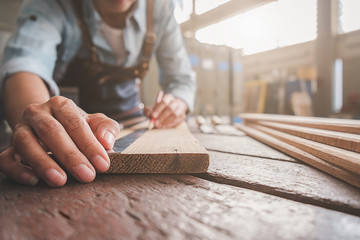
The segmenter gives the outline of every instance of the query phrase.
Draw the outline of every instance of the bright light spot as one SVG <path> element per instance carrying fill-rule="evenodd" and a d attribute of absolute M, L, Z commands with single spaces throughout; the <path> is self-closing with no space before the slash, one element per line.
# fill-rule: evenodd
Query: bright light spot
<path fill-rule="evenodd" d="M 359 15 L 360 7 L 360 1 L 358 0 L 340 0 L 339 5 L 339 32 L 341 33 L 345 33 L 353 31 L 358 30 L 360 29 L 360 13 Z"/>
<path fill-rule="evenodd" d="M 192 0 L 177 0 L 179 1 L 175 1 L 175 5 L 174 14 L 175 19 L 179 24 L 184 22 L 190 19 L 191 13 L 192 15 L 193 9 Z"/>
<path fill-rule="evenodd" d="M 229 0 L 196 0 L 195 5 L 195 13 L 199 15 L 217 7 L 225 3 L 231 1 Z"/>
<path fill-rule="evenodd" d="M 317 0 L 280 0 L 257 8 L 199 30 L 196 33 L 196 39 L 205 43 L 221 45 L 226 45 L 237 49 L 242 48 L 245 55 L 247 55 L 304 42 L 316 39 L 317 35 L 316 20 L 317 14 L 316 10 L 317 6 Z"/>

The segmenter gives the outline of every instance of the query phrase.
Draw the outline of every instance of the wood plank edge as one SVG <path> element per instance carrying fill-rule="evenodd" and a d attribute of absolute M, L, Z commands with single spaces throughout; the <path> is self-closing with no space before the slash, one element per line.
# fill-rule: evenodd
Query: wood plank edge
<path fill-rule="evenodd" d="M 335 131 L 354 134 L 360 134 L 360 121 L 356 120 L 350 120 L 349 119 L 350 123 L 346 123 L 347 120 L 339 119 L 335 119 L 340 121 L 336 122 L 334 119 L 318 118 L 306 117 L 302 117 L 282 115 L 253 114 L 240 114 L 239 116 L 244 119 L 244 122 L 253 122 L 255 123 L 259 121 L 268 121 L 288 124 L 313 128 L 316 128 L 326 130 Z M 325 121 L 328 120 L 328 122 Z"/>
<path fill-rule="evenodd" d="M 171 153 L 143 154 L 128 154 L 110 153 L 109 155 L 111 164 L 109 170 L 105 173 L 160 173 L 164 174 L 168 173 L 172 174 L 185 173 L 202 173 L 207 171 L 210 163 L 210 158 L 209 153 L 187 153 L 175 154 Z"/>
<path fill-rule="evenodd" d="M 283 142 L 274 137 L 273 137 L 258 130 L 244 125 L 238 125 L 239 129 L 245 132 L 251 137 L 272 147 L 306 163 L 316 168 L 348 183 L 360 189 L 360 182 L 359 175 L 355 174 L 351 172 L 338 167 L 306 152 L 291 145 Z"/>
<path fill-rule="evenodd" d="M 291 124 L 280 123 L 268 121 L 257 121 L 256 124 L 274 129 L 275 130 L 283 132 L 299 137 L 318 142 L 337 147 L 351 151 L 360 153 L 360 136 L 351 134 L 355 137 L 341 136 L 341 134 L 343 133 L 320 129 L 315 129 L 307 127 L 293 125 Z M 359 136 L 359 139 L 356 139 L 355 136 Z"/>
<path fill-rule="evenodd" d="M 324 144 L 305 139 L 285 133 L 266 127 L 255 124 L 248 124 L 249 127 L 254 128 L 266 134 L 278 139 L 306 152 L 315 156 L 322 159 L 322 160 L 330 163 L 354 173 L 360 175 L 360 154 L 346 150 L 338 148 Z"/>

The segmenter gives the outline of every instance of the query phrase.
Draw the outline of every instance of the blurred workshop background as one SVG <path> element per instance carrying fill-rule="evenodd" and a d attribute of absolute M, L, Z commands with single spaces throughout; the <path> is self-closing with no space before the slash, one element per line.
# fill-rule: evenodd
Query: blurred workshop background
<path fill-rule="evenodd" d="M 204 116 L 221 115 L 233 117 L 242 112 L 288 114 L 311 116 L 353 118 L 360 118 L 360 0 L 173 0 L 176 6 L 174 14 L 181 27 L 191 63 L 198 82 L 195 111 L 191 114 Z M 0 0 L 0 60 L 5 45 L 16 27 L 16 18 L 24 0 Z M 158 74 L 157 67 L 153 67 L 141 87 L 154 91 L 143 91 L 142 97 L 145 105 L 152 106 L 158 87 L 157 82 Z M 153 59 L 152 66 L 157 63 Z"/>

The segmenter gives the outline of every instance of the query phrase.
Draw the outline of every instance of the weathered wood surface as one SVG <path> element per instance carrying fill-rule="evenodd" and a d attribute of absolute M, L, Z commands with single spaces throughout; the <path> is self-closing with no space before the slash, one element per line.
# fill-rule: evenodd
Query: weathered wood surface
<path fill-rule="evenodd" d="M 317 129 L 286 124 L 277 123 L 273 122 L 259 121 L 257 124 L 272 128 L 276 130 L 311 140 L 322 143 L 341 148 L 346 149 L 351 151 L 360 152 L 360 135 L 344 133 Z"/>
<path fill-rule="evenodd" d="M 215 182 L 246 188 L 297 201 L 324 207 L 360 216 L 360 190 L 350 185 L 307 165 L 284 161 L 276 161 L 262 158 L 215 152 L 210 152 L 210 164 L 208 172 L 197 176 Z"/>
<path fill-rule="evenodd" d="M 298 162 L 298 161 L 266 145 L 247 136 L 240 137 L 236 136 L 227 136 L 208 134 L 203 134 L 195 133 L 194 136 L 200 141 L 201 145 L 205 147 L 208 150 L 238 154 L 251 156 L 262 157 L 270 159 L 283 160 L 285 161 Z"/>
<path fill-rule="evenodd" d="M 360 154 L 346 150 L 320 143 L 305 139 L 285 133 L 266 127 L 253 124 L 249 124 L 248 126 L 269 135 L 286 143 L 296 147 L 313 155 L 327 162 L 331 163 L 354 173 L 358 175 L 359 183 L 360 181 Z"/>
<path fill-rule="evenodd" d="M 284 115 L 260 114 L 242 114 L 239 116 L 247 121 L 253 122 L 254 121 L 269 121 L 290 124 L 307 127 L 314 128 L 322 129 L 326 130 L 343 132 L 345 133 L 360 134 L 360 120 L 337 119 L 327 118 L 309 117 L 305 117 Z"/>
<path fill-rule="evenodd" d="M 210 182 L 186 175 L 178 176 L 122 175 L 99 175 L 93 183 L 85 185 L 73 182 L 68 183 L 65 187 L 54 189 L 41 185 L 34 187 L 20 186 L 6 180 L 0 180 L 0 239 L 143 239 L 304 239 L 360 239 L 360 218 L 354 216 L 277 197 L 253 191 Z"/>
<path fill-rule="evenodd" d="M 169 129 L 154 129 L 146 131 L 144 134 L 137 139 L 121 153 L 110 152 L 108 153 L 111 160 L 111 164 L 108 173 L 197 173 L 204 172 L 207 170 L 209 163 L 209 155 L 205 148 L 200 145 L 198 141 L 190 132 L 185 123 L 184 123 L 175 128 Z M 131 129 L 127 131 L 131 134 Z"/>

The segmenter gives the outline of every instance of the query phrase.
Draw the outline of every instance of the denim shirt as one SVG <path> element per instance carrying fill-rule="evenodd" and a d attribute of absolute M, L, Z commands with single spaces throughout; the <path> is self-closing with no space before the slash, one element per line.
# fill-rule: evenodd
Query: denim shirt
<path fill-rule="evenodd" d="M 6 78 L 12 74 L 23 71 L 33 73 L 41 77 L 46 83 L 52 95 L 59 95 L 59 89 L 57 83 L 62 79 L 68 65 L 75 56 L 82 58 L 90 56 L 86 48 L 72 8 L 71 0 L 27 0 L 24 5 L 17 22 L 18 28 L 6 46 L 2 65 L 0 69 L 0 95 Z M 184 45 L 180 29 L 173 16 L 173 4 L 171 0 L 154 0 L 154 32 L 157 38 L 153 51 L 160 68 L 160 77 L 159 82 L 163 90 L 185 101 L 191 111 L 193 107 L 196 84 L 191 72 L 191 66 Z M 146 0 L 138 0 L 138 5 L 132 16 L 127 19 L 124 31 L 124 42 L 127 55 L 123 67 L 135 66 L 140 60 L 143 42 L 146 31 Z M 85 22 L 89 29 L 94 44 L 97 48 L 97 53 L 101 62 L 112 64 L 116 65 L 116 57 L 113 53 L 110 46 L 100 31 L 102 20 L 91 0 L 82 0 Z"/>

